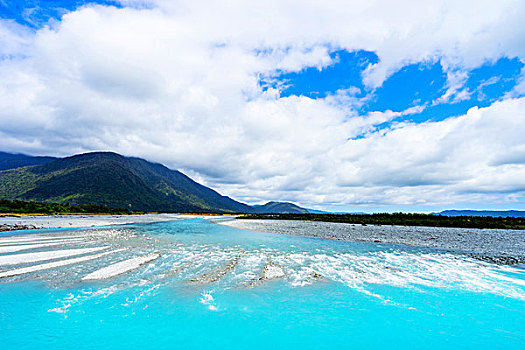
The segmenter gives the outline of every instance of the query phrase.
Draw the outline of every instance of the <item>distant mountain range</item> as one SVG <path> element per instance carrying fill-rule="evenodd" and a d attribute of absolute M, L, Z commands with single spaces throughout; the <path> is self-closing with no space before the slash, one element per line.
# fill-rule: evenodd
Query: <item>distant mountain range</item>
<path fill-rule="evenodd" d="M 194 181 L 179 171 L 169 169 L 163 165 L 149 162 L 143 159 L 123 156 L 112 152 L 97 152 L 82 154 L 64 158 L 33 156 L 0 152 L 0 199 L 24 200 L 65 204 L 93 204 L 139 211 L 181 212 L 246 213 L 327 214 L 327 212 L 303 208 L 288 202 L 269 202 L 263 205 L 252 206 L 236 201 Z M 473 210 L 447 210 L 433 214 L 448 216 L 464 216 L 525 217 L 525 211 L 511 210 L 507 211 Z"/>
<path fill-rule="evenodd" d="M 437 215 L 450 216 L 478 216 L 499 217 L 525 217 L 525 211 L 512 210 L 504 211 L 480 210 L 447 210 L 437 213 L 433 213 Z"/>
<path fill-rule="evenodd" d="M 292 203 L 284 202 L 272 202 L 267 203 L 263 205 L 256 205 L 252 206 L 254 213 L 284 213 L 291 214 L 289 213 L 297 214 L 306 213 L 310 213 L 313 211 L 298 206 Z"/>
<path fill-rule="evenodd" d="M 0 198 L 7 199 L 76 204 L 90 204 L 103 205 L 114 208 L 123 208 L 137 211 L 188 212 L 243 213 L 308 213 L 309 211 L 294 204 L 285 202 L 270 202 L 264 205 L 251 206 L 234 200 L 196 182 L 180 172 L 139 158 L 127 157 L 111 152 L 97 152 L 82 154 L 64 158 L 38 157 L 0 152 Z"/>
<path fill-rule="evenodd" d="M 57 159 L 53 157 L 40 157 L 30 156 L 22 154 L 15 154 L 0 152 L 0 171 L 10 169 L 21 167 L 45 164 Z"/>

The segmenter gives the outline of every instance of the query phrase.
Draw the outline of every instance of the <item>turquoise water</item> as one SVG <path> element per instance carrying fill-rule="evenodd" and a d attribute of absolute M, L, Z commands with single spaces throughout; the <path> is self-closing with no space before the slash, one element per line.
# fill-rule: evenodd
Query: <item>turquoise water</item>
<path fill-rule="evenodd" d="M 88 230 L 46 231 L 48 235 L 85 237 L 86 241 L 71 243 L 70 248 L 108 245 L 122 250 L 93 261 L 0 280 L 0 348 L 5 349 L 285 349 L 377 349 L 392 348 L 417 349 L 525 349 L 525 269 L 500 266 L 441 251 L 389 245 L 333 241 L 240 230 L 198 219 L 154 224 L 141 224 Z M 107 280 L 82 282 L 81 277 L 99 268 L 129 258 L 153 252 L 161 253 L 161 257 L 135 270 Z M 0 266 L 2 272 L 14 266 Z M 46 246 L 39 251 L 58 249 Z"/>

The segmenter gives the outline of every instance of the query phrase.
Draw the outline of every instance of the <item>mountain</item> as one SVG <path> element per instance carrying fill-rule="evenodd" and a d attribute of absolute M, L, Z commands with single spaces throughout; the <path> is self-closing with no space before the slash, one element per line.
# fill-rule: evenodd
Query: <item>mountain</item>
<path fill-rule="evenodd" d="M 324 211 L 312 209 L 307 209 L 310 214 L 338 214 L 336 213 L 335 213 Z"/>
<path fill-rule="evenodd" d="M 23 154 L 15 154 L 0 152 L 0 171 L 5 170 L 12 169 L 20 167 L 37 165 L 46 164 L 52 161 L 58 159 L 53 157 L 39 157 L 31 156 Z"/>
<path fill-rule="evenodd" d="M 272 201 L 262 205 L 256 205 L 252 206 L 255 213 L 262 214 L 270 214 L 268 213 L 275 214 L 277 213 L 282 214 L 303 214 L 310 213 L 309 210 L 298 206 L 292 203 L 286 202 L 276 202 Z"/>
<path fill-rule="evenodd" d="M 525 211 L 512 210 L 504 211 L 479 210 L 478 210 L 447 210 L 437 213 L 433 213 L 437 215 L 450 216 L 478 216 L 499 217 L 525 217 Z"/>
<path fill-rule="evenodd" d="M 114 208 L 124 208 L 136 211 L 201 212 L 216 212 L 229 213 L 254 211 L 251 207 L 220 194 L 209 188 L 199 184 L 180 172 L 161 165 L 137 158 L 126 157 L 110 152 L 94 152 L 63 158 L 46 160 L 45 164 L 32 165 L 30 160 L 21 157 L 18 163 L 26 166 L 0 171 L 0 198 L 7 199 L 53 202 L 58 203 L 103 205 Z"/>

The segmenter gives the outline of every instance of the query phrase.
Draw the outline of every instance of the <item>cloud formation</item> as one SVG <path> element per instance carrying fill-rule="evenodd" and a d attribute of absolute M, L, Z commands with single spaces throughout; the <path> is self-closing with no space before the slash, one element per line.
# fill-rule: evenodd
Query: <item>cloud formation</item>
<path fill-rule="evenodd" d="M 359 116 L 355 107 L 362 102 L 341 94 L 317 100 L 302 96 L 281 97 L 277 89 L 262 90 L 258 78 L 276 71 L 299 71 L 307 67 L 323 67 L 331 63 L 330 50 L 365 50 L 375 52 L 380 61 L 364 70 L 363 81 L 371 89 L 381 86 L 385 79 L 407 64 L 439 60 L 447 72 L 448 82 L 442 101 L 461 100 L 466 92 L 463 87 L 468 70 L 501 57 L 517 57 L 525 63 L 525 29 L 521 24 L 525 11 L 524 1 L 370 1 L 281 1 L 258 2 L 182 1 L 122 2 L 129 7 L 87 6 L 64 15 L 60 20 L 33 32 L 9 20 L 0 21 L 0 149 L 7 151 L 60 155 L 96 150 L 110 150 L 163 163 L 184 172 L 230 196 L 253 203 L 269 200 L 292 200 L 304 205 L 331 208 L 365 205 L 422 206 L 461 203 L 509 203 L 522 205 L 525 192 L 525 102 L 522 84 L 501 101 L 482 109 L 473 108 L 465 115 L 431 123 L 396 123 L 377 131 L 376 126 L 393 120 L 403 112 L 372 112 Z"/>

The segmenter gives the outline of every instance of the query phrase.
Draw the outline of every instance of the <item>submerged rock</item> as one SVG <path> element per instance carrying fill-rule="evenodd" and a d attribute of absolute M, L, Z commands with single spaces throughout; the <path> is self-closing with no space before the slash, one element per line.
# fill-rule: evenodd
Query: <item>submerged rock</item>
<path fill-rule="evenodd" d="M 195 283 L 207 284 L 215 282 L 219 280 L 224 276 L 237 265 L 240 258 L 240 255 L 229 262 L 226 266 L 218 268 L 214 270 L 200 275 L 190 280 L 190 282 Z"/>

